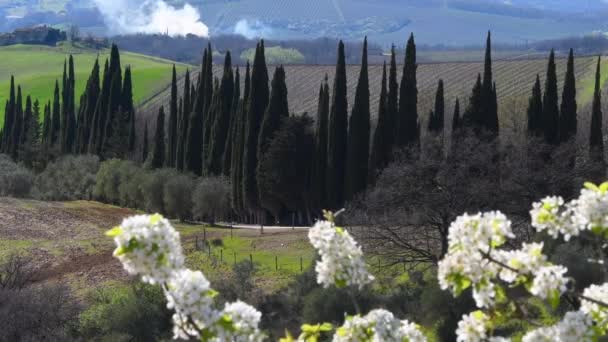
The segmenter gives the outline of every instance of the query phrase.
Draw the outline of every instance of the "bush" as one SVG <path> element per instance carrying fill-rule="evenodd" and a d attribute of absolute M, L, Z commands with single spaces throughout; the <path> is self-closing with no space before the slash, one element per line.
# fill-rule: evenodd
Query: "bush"
<path fill-rule="evenodd" d="M 183 174 L 179 174 L 169 179 L 164 186 L 164 205 L 167 216 L 178 218 L 183 221 L 191 217 L 192 207 L 192 195 L 193 181 L 191 177 Z"/>
<path fill-rule="evenodd" d="M 224 177 L 209 177 L 207 178 L 202 178 L 198 183 L 193 195 L 193 214 L 196 219 L 203 220 L 209 220 L 212 224 L 219 219 L 227 217 L 231 210 L 231 198 L 230 200 L 231 187 L 230 182 Z"/>
<path fill-rule="evenodd" d="M 39 192 L 38 197 L 43 200 L 65 201 L 68 200 L 88 200 L 92 199 L 96 183 L 96 177 L 100 166 L 99 157 L 91 155 L 74 156 L 68 155 L 50 163 L 43 172 L 36 177 L 36 184 Z"/>
<path fill-rule="evenodd" d="M 143 174 L 143 170 L 131 161 L 123 161 L 120 165 L 118 171 L 118 203 L 124 207 L 139 208 L 142 206 L 143 198 L 140 187 L 141 183 L 141 175 Z"/>
<path fill-rule="evenodd" d="M 0 197 L 8 197 L 27 198 L 31 194 L 34 182 L 34 177 L 31 171 L 15 163 L 6 155 L 0 155 Z"/>
<path fill-rule="evenodd" d="M 91 306 L 80 315 L 79 334 L 86 340 L 100 339 L 111 340 L 147 341 L 164 340 L 171 338 L 171 313 L 166 307 L 165 298 L 161 288 L 157 286 L 138 284 L 128 286 L 101 288 L 90 293 L 88 297 Z"/>
<path fill-rule="evenodd" d="M 119 171 L 122 161 L 118 159 L 112 159 L 102 162 L 96 177 L 96 184 L 94 192 L 95 198 L 110 203 L 117 204 L 120 196 L 119 195 L 120 176 Z"/>
<path fill-rule="evenodd" d="M 164 202 L 164 186 L 170 179 L 178 174 L 177 171 L 170 169 L 158 169 L 160 170 L 148 171 L 143 178 L 141 184 L 141 194 L 144 200 L 143 207 L 147 212 L 165 213 Z"/>

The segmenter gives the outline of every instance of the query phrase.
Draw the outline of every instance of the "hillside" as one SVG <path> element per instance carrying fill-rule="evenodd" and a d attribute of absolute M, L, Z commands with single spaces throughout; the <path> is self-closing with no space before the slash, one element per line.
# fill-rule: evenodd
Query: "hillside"
<path fill-rule="evenodd" d="M 100 51 L 67 47 L 57 47 L 22 45 L 0 47 L 0 103 L 4 104 L 9 95 L 9 83 L 11 74 L 15 76 L 16 83 L 21 85 L 24 95 L 29 94 L 42 103 L 52 99 L 55 80 L 61 81 L 64 61 L 69 54 L 73 54 L 75 63 L 76 83 L 76 95 L 78 99 L 82 93 L 96 58 L 99 54 L 101 64 L 109 55 L 109 50 Z M 131 65 L 133 74 L 133 90 L 135 103 L 141 103 L 159 92 L 171 79 L 171 69 L 173 62 L 153 57 L 126 52 L 121 52 L 121 59 L 123 68 L 127 65 Z M 185 71 L 186 65 L 177 65 L 180 73 Z M 3 122 L 4 110 L 0 110 L 0 127 Z"/>
<path fill-rule="evenodd" d="M 419 114 L 424 117 L 432 109 L 438 79 L 443 79 L 445 84 L 446 114 L 451 118 L 452 105 L 457 97 L 466 103 L 478 73 L 483 72 L 483 63 L 452 63 L 420 64 L 418 68 Z M 513 102 L 527 101 L 537 73 L 544 80 L 547 63 L 545 59 L 533 59 L 535 60 L 498 61 L 494 62 L 494 73 L 501 110 L 506 111 Z M 331 84 L 335 66 L 292 65 L 285 66 L 287 79 L 289 107 L 292 113 L 302 113 L 307 112 L 312 115 L 316 115 L 319 86 L 327 73 Z M 576 58 L 575 66 L 579 95 L 579 103 L 581 107 L 591 100 L 595 63 L 596 59 L 591 57 Z M 377 112 L 382 70 L 382 66 L 374 65 L 369 67 L 371 106 L 372 116 Z M 148 116 L 157 114 L 159 105 L 167 105 L 171 96 L 168 88 L 164 92 L 142 105 L 139 110 Z M 354 101 L 354 96 L 360 66 L 350 64 L 347 68 L 348 92 L 349 108 Z M 558 59 L 556 64 L 560 89 L 566 69 L 566 59 Z M 215 64 L 214 73 L 217 77 L 221 77 L 222 67 Z M 608 78 L 608 61 L 604 60 L 604 73 Z M 271 78 L 274 68 L 270 66 L 269 71 Z M 399 81 L 401 77 L 401 66 L 399 70 Z M 183 79 L 181 84 L 180 91 L 183 87 Z M 241 74 L 245 72 L 242 67 Z"/>

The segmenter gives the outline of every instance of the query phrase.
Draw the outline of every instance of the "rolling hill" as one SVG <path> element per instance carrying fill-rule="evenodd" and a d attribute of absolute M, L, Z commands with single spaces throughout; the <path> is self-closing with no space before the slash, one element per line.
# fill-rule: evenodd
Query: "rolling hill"
<path fill-rule="evenodd" d="M 16 83 L 22 86 L 23 95 L 28 94 L 42 103 L 52 99 L 55 80 L 61 81 L 63 64 L 69 54 L 73 54 L 75 63 L 76 85 L 76 96 L 79 97 L 83 92 L 95 60 L 99 54 L 101 64 L 109 55 L 109 50 L 101 51 L 60 46 L 56 47 L 25 45 L 14 45 L 0 48 L 0 103 L 4 104 L 9 95 L 9 88 L 10 76 L 14 74 Z M 134 100 L 136 104 L 141 103 L 158 93 L 170 81 L 173 62 L 153 57 L 126 52 L 121 52 L 121 59 L 123 68 L 127 65 L 132 65 Z M 3 123 L 4 110 L 0 110 L 0 128 Z M 179 72 L 185 72 L 186 65 L 177 65 Z"/>
<path fill-rule="evenodd" d="M 483 62 L 439 63 L 420 64 L 418 68 L 419 114 L 424 118 L 433 106 L 437 83 L 440 78 L 445 81 L 446 116 L 451 120 L 452 108 L 456 98 L 459 98 L 462 104 L 466 103 L 478 72 L 483 72 Z M 526 106 L 537 73 L 544 81 L 547 61 L 543 59 L 533 59 L 529 60 L 505 61 L 495 61 L 493 70 L 499 98 L 499 105 L 501 112 L 510 111 L 515 104 Z M 289 105 L 292 113 L 307 113 L 316 116 L 317 100 L 319 86 L 327 73 L 331 87 L 335 66 L 305 65 L 285 65 Z M 593 79 L 596 59 L 592 57 L 581 57 L 576 59 L 575 66 L 579 94 L 578 99 L 580 109 L 592 99 Z M 372 117 L 377 113 L 382 71 L 382 65 L 370 65 L 369 70 Z M 168 105 L 170 96 L 169 88 L 145 103 L 138 109 L 148 118 L 154 118 L 160 105 Z M 360 66 L 350 64 L 347 68 L 348 92 L 349 108 L 354 101 L 354 96 Z M 566 67 L 566 59 L 557 59 L 557 69 L 559 86 L 561 89 Z M 608 60 L 603 62 L 604 80 L 608 77 Z M 214 65 L 214 76 L 221 77 L 222 67 Z M 271 78 L 274 67 L 269 67 L 269 71 Z M 400 81 L 401 67 L 398 67 Z M 178 88 L 183 88 L 183 80 Z M 241 75 L 245 72 L 242 68 Z"/>

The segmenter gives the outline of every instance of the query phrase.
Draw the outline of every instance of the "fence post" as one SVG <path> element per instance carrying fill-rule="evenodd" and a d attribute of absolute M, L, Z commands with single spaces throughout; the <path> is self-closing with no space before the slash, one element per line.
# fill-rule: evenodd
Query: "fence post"
<path fill-rule="evenodd" d="M 208 256 L 211 257 L 211 244 L 208 244 Z"/>
<path fill-rule="evenodd" d="M 292 230 L 295 230 L 295 213 L 292 213 Z"/>
<path fill-rule="evenodd" d="M 206 241 L 207 240 L 206 237 L 206 228 L 204 228 L 204 232 L 203 230 L 204 235 L 203 239 Z"/>
<path fill-rule="evenodd" d="M 223 249 L 220 249 L 220 262 L 223 262 Z"/>
<path fill-rule="evenodd" d="M 233 237 L 233 226 L 231 223 L 231 231 L 230 229 L 231 236 L 231 240 Z"/>
<path fill-rule="evenodd" d="M 278 271 L 278 256 L 275 255 L 275 270 Z"/>
<path fill-rule="evenodd" d="M 236 252 L 233 252 L 234 256 L 234 263 L 236 266 Z"/>
<path fill-rule="evenodd" d="M 252 268 L 253 266 L 253 257 L 251 253 L 250 255 L 250 262 Z"/>
<path fill-rule="evenodd" d="M 304 258 L 300 257 L 300 270 L 302 273 L 303 269 L 303 259 Z"/>

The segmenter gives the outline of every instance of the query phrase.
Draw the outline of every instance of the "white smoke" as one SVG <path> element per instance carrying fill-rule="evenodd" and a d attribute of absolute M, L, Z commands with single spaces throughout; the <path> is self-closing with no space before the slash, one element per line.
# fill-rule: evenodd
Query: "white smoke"
<path fill-rule="evenodd" d="M 258 20 L 250 23 L 247 19 L 243 19 L 238 21 L 235 25 L 233 33 L 241 35 L 249 39 L 262 38 L 269 38 L 270 34 L 272 33 L 272 29 Z"/>
<path fill-rule="evenodd" d="M 167 4 L 161 0 L 147 0 L 143 1 L 131 0 L 93 0 L 104 17 L 104 20 L 111 33 L 118 34 L 149 33 L 167 33 L 172 36 L 177 36 L 191 34 L 203 37 L 209 37 L 209 28 L 201 21 L 200 14 L 193 6 L 186 4 L 180 9 Z"/>

